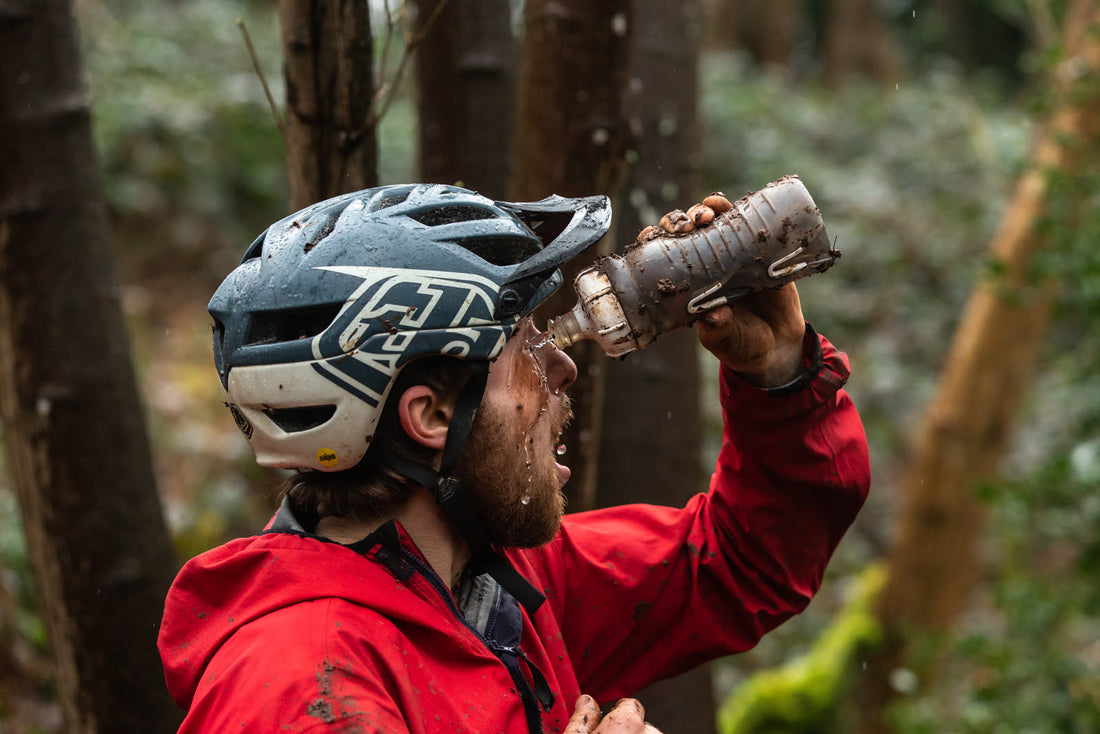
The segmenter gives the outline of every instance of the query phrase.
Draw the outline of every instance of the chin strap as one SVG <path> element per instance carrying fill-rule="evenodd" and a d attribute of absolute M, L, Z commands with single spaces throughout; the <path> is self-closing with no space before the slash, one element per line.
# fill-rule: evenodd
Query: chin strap
<path fill-rule="evenodd" d="M 506 559 L 491 547 L 482 523 L 469 500 L 466 488 L 453 473 L 474 424 L 478 408 L 484 394 L 490 363 L 486 361 L 471 361 L 471 377 L 456 401 L 442 455 L 439 471 L 392 455 L 385 456 L 383 460 L 387 467 L 431 491 L 440 505 L 458 527 L 471 551 L 470 571 L 476 574 L 488 573 L 533 615 L 545 599 Z"/>

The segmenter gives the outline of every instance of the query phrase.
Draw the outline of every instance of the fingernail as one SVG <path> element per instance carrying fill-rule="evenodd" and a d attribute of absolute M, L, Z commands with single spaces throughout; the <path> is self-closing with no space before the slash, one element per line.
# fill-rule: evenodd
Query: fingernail
<path fill-rule="evenodd" d="M 575 707 L 576 709 L 580 709 L 589 706 L 594 706 L 594 700 L 590 695 L 584 694 L 579 697 L 576 702 Z"/>

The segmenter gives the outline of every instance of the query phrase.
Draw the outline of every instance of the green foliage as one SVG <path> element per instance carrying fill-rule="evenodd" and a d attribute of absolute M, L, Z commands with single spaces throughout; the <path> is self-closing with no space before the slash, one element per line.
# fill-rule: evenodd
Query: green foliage
<path fill-rule="evenodd" d="M 1038 231 L 1049 245 L 1036 264 L 1035 278 L 1051 278 L 1060 284 L 1054 329 L 1047 350 L 1048 371 L 1042 376 L 1038 394 L 1013 458 L 1042 456 L 1035 469 L 983 488 L 982 496 L 991 509 L 994 550 L 990 586 L 983 605 L 946 639 L 926 641 L 933 650 L 949 654 L 946 666 L 921 695 L 898 705 L 893 713 L 902 734 L 942 731 L 942 722 L 949 719 L 958 734 L 1032 733 L 1037 734 L 1083 734 L 1100 730 L 1100 587 L 1095 583 L 1100 567 L 1100 494 L 1100 377 L 1094 370 L 1100 356 L 1100 258 L 1094 245 L 1100 235 L 1100 178 L 1096 164 L 1100 151 L 1074 144 L 1072 171 L 1048 172 L 1049 205 Z"/>
<path fill-rule="evenodd" d="M 9 623 L 18 637 L 30 641 L 37 652 L 45 652 L 47 643 L 44 623 L 35 612 L 34 588 L 18 507 L 14 495 L 0 480 L 0 575 L 0 602 L 14 602 L 14 607 L 9 609 L 0 603 L 0 623 L 6 615 L 11 615 Z M 5 625 L 0 624 L 0 633 Z"/>
<path fill-rule="evenodd" d="M 923 643 L 947 661 L 920 694 L 897 705 L 892 713 L 900 733 L 942 732 L 944 720 L 959 734 L 994 734 L 1001 732 L 1072 734 L 1100 731 L 1100 588 L 1094 583 L 1100 567 L 1100 545 L 1095 532 L 1100 519 L 1100 384 L 1094 368 L 1100 352 L 1100 258 L 1094 245 L 1100 235 L 1100 151 L 1095 144 L 1066 138 L 1071 164 L 1066 170 L 1047 171 L 1047 207 L 1035 233 L 1047 245 L 1033 264 L 1032 283 L 1058 283 L 1055 319 L 1047 348 L 1046 369 L 1009 467 L 1034 466 L 1030 471 L 1017 471 L 1008 479 L 983 488 L 982 495 L 991 510 L 991 577 L 985 601 L 952 634 Z M 1086 77 L 1070 92 L 1069 99 L 1097 98 L 1095 80 Z M 1050 68 L 1060 60 L 1063 51 L 1057 47 L 1041 62 Z M 1049 111 L 1054 100 L 1037 96 L 1035 108 Z"/>
<path fill-rule="evenodd" d="M 849 384 L 871 436 L 875 477 L 887 477 L 890 461 L 904 451 L 910 429 L 928 399 L 959 314 L 974 281 L 985 265 L 987 247 L 1028 151 L 1031 125 L 1026 114 L 997 92 L 960 76 L 950 65 L 933 67 L 922 77 L 899 82 L 895 88 L 853 85 L 831 90 L 747 67 L 739 56 L 709 56 L 703 64 L 704 186 L 737 196 L 788 173 L 800 174 L 822 211 L 827 230 L 843 257 L 826 275 L 802 281 L 799 287 L 805 310 L 818 329 L 846 349 L 859 376 Z"/>
<path fill-rule="evenodd" d="M 705 64 L 706 185 L 736 195 L 787 173 L 799 173 L 815 196 L 843 258 L 827 275 L 800 283 L 804 306 L 816 325 L 851 355 L 855 376 L 849 386 L 869 430 L 875 486 L 865 517 L 889 513 L 892 472 L 931 388 L 966 297 L 978 277 L 996 276 L 1002 267 L 984 254 L 1029 151 L 1030 115 L 1049 112 L 1050 101 L 1034 94 L 1014 102 L 941 64 L 892 90 L 852 87 L 829 91 L 756 74 L 729 56 Z M 1095 579 L 1100 560 L 1095 534 L 1100 506 L 1095 490 L 1100 476 L 1100 311 L 1100 170 L 1095 149 L 1075 148 L 1076 174 L 1050 174 L 1050 206 L 1038 232 L 1050 245 L 1034 264 L 1034 282 L 1053 277 L 1062 285 L 1041 371 L 1005 468 L 1011 480 L 984 490 L 991 509 L 990 535 L 983 547 L 991 562 L 991 580 L 956 635 L 911 641 L 919 657 L 947 661 L 930 680 L 915 680 L 891 715 L 902 734 L 1100 731 L 1100 630 Z M 807 647 L 830 613 L 816 602 L 805 615 L 792 621 L 735 664 L 744 668 L 773 663 Z M 841 564 L 851 564 L 852 537 L 840 549 Z M 1033 69 L 1058 61 L 1057 49 L 1047 58 L 1032 58 Z M 820 719 L 801 731 L 823 731 Z M 808 693 L 795 712 L 815 698 Z M 776 723 L 768 731 L 789 731 Z"/>
<path fill-rule="evenodd" d="M 282 98 L 282 81 L 275 8 L 269 4 L 233 0 L 195 0 L 166 7 L 163 3 L 133 3 L 116 0 L 84 6 L 79 19 L 84 38 L 85 60 L 92 93 L 95 131 L 103 165 L 106 191 L 111 208 L 119 219 L 162 223 L 151 242 L 147 233 L 131 245 L 153 249 L 162 257 L 164 247 L 185 251 L 207 248 L 211 237 L 230 242 L 233 252 L 240 252 L 259 231 L 285 211 L 285 158 L 281 139 L 235 20 L 244 19 L 277 100 Z"/>
<path fill-rule="evenodd" d="M 808 653 L 779 667 L 754 674 L 722 705 L 718 715 L 718 729 L 723 734 L 831 734 L 843 731 L 838 719 L 841 695 L 850 676 L 859 667 L 859 654 L 879 642 L 881 632 L 873 613 L 873 605 L 885 581 L 885 568 L 880 564 L 871 564 L 855 580 L 850 600 L 831 624 L 820 636 Z"/>
<path fill-rule="evenodd" d="M 1028 478 L 985 488 L 985 495 L 993 511 L 1000 553 L 986 605 L 960 629 L 944 639 L 927 643 L 940 652 L 949 654 L 947 663 L 920 695 L 897 706 L 893 714 L 901 734 L 920 734 L 943 731 L 943 721 L 952 721 L 952 730 L 961 734 L 997 734 L 1001 732 L 1027 732 L 1037 734 L 1083 734 L 1100 731 L 1100 588 L 1095 582 L 1100 566 L 1100 541 L 1095 532 L 1100 523 L 1100 498 L 1095 491 L 1100 479 L 1100 439 L 1094 429 L 1093 434 Z"/>

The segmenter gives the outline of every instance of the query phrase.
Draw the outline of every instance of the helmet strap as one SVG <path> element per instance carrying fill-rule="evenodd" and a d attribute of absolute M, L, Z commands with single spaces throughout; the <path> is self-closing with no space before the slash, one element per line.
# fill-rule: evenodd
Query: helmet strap
<path fill-rule="evenodd" d="M 456 401 L 443 450 L 439 470 L 388 454 L 383 460 L 387 467 L 431 491 L 439 504 L 456 525 L 468 544 L 471 554 L 470 569 L 476 574 L 488 573 L 527 609 L 529 614 L 533 614 L 545 599 L 508 561 L 491 547 L 482 523 L 469 500 L 466 488 L 453 473 L 474 424 L 478 408 L 484 395 L 490 363 L 478 360 L 470 362 L 472 371 L 469 379 Z"/>

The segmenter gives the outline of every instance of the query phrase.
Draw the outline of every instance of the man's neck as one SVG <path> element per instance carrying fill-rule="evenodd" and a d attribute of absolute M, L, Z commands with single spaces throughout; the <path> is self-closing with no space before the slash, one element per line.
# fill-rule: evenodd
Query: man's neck
<path fill-rule="evenodd" d="M 354 518 L 330 516 L 322 517 L 318 523 L 315 532 L 319 536 L 344 544 L 357 542 L 390 520 L 396 519 L 410 536 L 431 567 L 450 588 L 455 588 L 470 556 L 467 544 L 447 520 L 442 509 L 430 493 L 422 489 L 417 489 L 409 500 L 395 513 L 391 516 L 362 520 Z"/>

